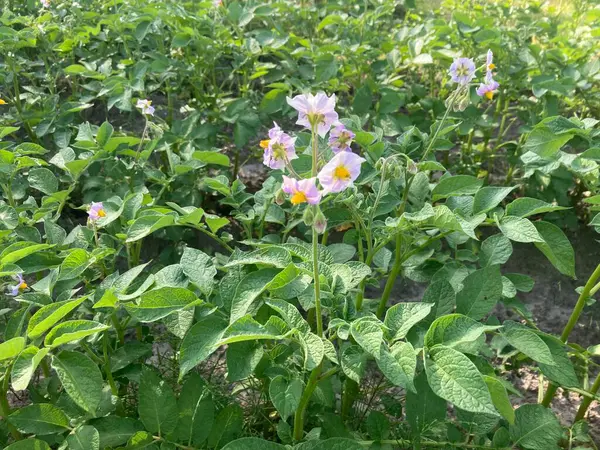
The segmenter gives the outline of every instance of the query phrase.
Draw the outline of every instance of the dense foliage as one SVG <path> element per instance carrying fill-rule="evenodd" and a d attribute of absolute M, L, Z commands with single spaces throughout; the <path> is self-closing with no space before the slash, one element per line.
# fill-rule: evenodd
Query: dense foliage
<path fill-rule="evenodd" d="M 583 224 L 600 230 L 600 7 L 591 0 L 564 2 L 443 1 L 436 12 L 407 0 L 235 1 L 5 0 L 0 19 L 0 268 L 0 298 L 0 445 L 10 450 L 200 449 L 273 450 L 482 448 L 535 450 L 595 448 L 585 417 L 600 388 L 600 344 L 586 348 L 568 340 L 583 311 L 600 289 L 600 266 L 592 273 L 576 273 L 575 253 L 563 229 Z M 506 269 L 515 242 L 537 248 L 560 274 L 583 279 L 573 311 L 560 337 L 538 327 L 526 303 L 535 279 Z M 524 367 L 540 375 L 538 402 L 524 404 L 509 375 Z M 582 397 L 573 423 L 560 422 L 550 406 L 559 389 Z M 422 295 L 410 302 L 398 302 L 394 294 L 403 280 L 424 286 Z M 498 313 L 498 304 L 513 313 L 513 321 Z"/>

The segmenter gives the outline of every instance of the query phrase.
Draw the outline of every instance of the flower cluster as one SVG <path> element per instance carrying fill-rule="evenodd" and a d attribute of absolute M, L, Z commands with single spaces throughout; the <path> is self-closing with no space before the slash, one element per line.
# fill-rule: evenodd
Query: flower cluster
<path fill-rule="evenodd" d="M 471 58 L 460 57 L 455 59 L 449 69 L 449 74 L 453 82 L 458 84 L 456 91 L 451 94 L 447 101 L 447 107 L 452 103 L 454 110 L 464 110 L 469 103 L 469 86 L 476 75 L 477 69 L 474 62 Z M 485 75 L 483 81 L 476 90 L 477 95 L 491 100 L 495 91 L 499 88 L 499 83 L 493 79 L 493 70 L 496 66 L 493 62 L 493 52 L 489 49 L 486 56 Z"/>
<path fill-rule="evenodd" d="M 323 197 L 330 193 L 339 193 L 350 187 L 360 174 L 361 164 L 366 160 L 353 152 L 350 147 L 355 134 L 338 121 L 338 115 L 335 109 L 336 100 L 335 95 L 328 96 L 322 92 L 315 94 L 298 95 L 287 99 L 288 104 L 298 111 L 298 119 L 296 123 L 312 131 L 313 139 L 324 138 L 329 133 L 328 144 L 334 154 L 332 158 L 321 167 L 314 167 L 315 176 L 305 179 L 300 179 L 291 166 L 290 162 L 297 157 L 295 149 L 295 139 L 287 134 L 275 123 L 273 128 L 269 130 L 269 139 L 263 140 L 260 144 L 264 151 L 263 163 L 273 169 L 288 170 L 294 177 L 283 176 L 282 191 L 290 196 L 290 200 L 293 205 L 306 203 L 310 205 L 318 205 Z M 318 210 L 314 220 L 315 227 L 323 228 L 317 224 L 317 218 L 323 215 Z M 317 155 L 313 160 L 317 165 L 323 155 Z"/>
<path fill-rule="evenodd" d="M 490 100 L 493 98 L 493 94 L 499 87 L 499 83 L 493 79 L 493 69 L 495 68 L 495 64 L 493 64 L 493 54 L 491 50 L 488 50 L 486 58 L 486 73 L 484 83 L 481 83 L 477 90 L 477 94 L 482 97 L 484 96 Z"/>

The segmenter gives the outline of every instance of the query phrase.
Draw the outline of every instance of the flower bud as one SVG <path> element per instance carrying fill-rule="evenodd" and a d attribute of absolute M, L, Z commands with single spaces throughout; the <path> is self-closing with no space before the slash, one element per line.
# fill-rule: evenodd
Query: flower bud
<path fill-rule="evenodd" d="M 275 197 L 275 203 L 280 206 L 284 204 L 286 199 L 285 194 L 282 189 L 280 189 L 276 192 Z"/>
<path fill-rule="evenodd" d="M 407 162 L 407 166 L 406 168 L 407 172 L 413 175 L 415 175 L 418 171 L 418 167 L 415 162 L 409 159 Z"/>
<path fill-rule="evenodd" d="M 308 226 L 312 226 L 314 221 L 314 217 L 313 208 L 311 207 L 307 207 L 304 212 L 303 216 L 303 220 L 306 225 Z"/>
<path fill-rule="evenodd" d="M 327 221 L 324 215 L 320 209 L 321 208 L 319 208 L 315 217 L 313 225 L 317 232 L 320 234 L 324 233 L 326 229 L 327 225 Z"/>

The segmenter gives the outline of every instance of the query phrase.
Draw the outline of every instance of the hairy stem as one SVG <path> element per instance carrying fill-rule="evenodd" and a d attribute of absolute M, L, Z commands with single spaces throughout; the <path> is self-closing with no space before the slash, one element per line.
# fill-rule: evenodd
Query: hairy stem
<path fill-rule="evenodd" d="M 321 364 L 312 371 L 305 389 L 303 393 L 294 417 L 294 432 L 293 436 L 295 441 L 299 441 L 303 438 L 304 422 L 304 412 L 317 385 L 321 372 Z"/>
<path fill-rule="evenodd" d="M 575 417 L 574 422 L 584 419 L 586 413 L 590 405 L 593 400 L 595 395 L 600 389 L 600 375 L 599 373 L 589 391 L 592 396 L 587 396 L 583 399 Z"/>

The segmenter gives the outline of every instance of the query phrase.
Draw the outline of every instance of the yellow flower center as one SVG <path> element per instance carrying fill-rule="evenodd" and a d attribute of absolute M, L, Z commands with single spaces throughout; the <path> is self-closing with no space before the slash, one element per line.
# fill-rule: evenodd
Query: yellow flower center
<path fill-rule="evenodd" d="M 264 140 L 261 140 L 260 142 L 260 146 L 261 148 L 266 149 L 269 145 L 270 140 L 268 139 Z"/>
<path fill-rule="evenodd" d="M 496 68 L 496 65 L 492 63 L 487 66 L 488 68 L 488 70 L 492 70 Z"/>
<path fill-rule="evenodd" d="M 491 91 L 489 91 L 485 93 L 486 98 L 490 100 L 494 99 L 493 98 L 493 92 Z"/>
<path fill-rule="evenodd" d="M 0 99 L 0 105 L 6 105 L 6 102 L 4 100 Z"/>
<path fill-rule="evenodd" d="M 19 286 L 19 289 L 23 290 L 27 288 L 29 286 L 26 284 L 27 283 L 23 281 Z"/>
<path fill-rule="evenodd" d="M 293 205 L 295 205 L 307 202 L 307 198 L 305 194 L 303 192 L 297 191 L 292 195 L 291 200 L 290 200 Z"/>
<path fill-rule="evenodd" d="M 351 176 L 351 175 L 348 169 L 344 166 L 339 166 L 335 168 L 334 173 L 334 178 L 341 180 L 346 181 L 350 180 Z"/>
<path fill-rule="evenodd" d="M 99 217 L 105 217 L 106 215 L 105 211 L 102 209 L 100 209 L 97 214 L 98 214 Z"/>
<path fill-rule="evenodd" d="M 276 159 L 281 160 L 285 159 L 286 155 L 286 151 L 284 146 L 281 144 L 274 144 L 272 147 L 273 155 Z"/>

